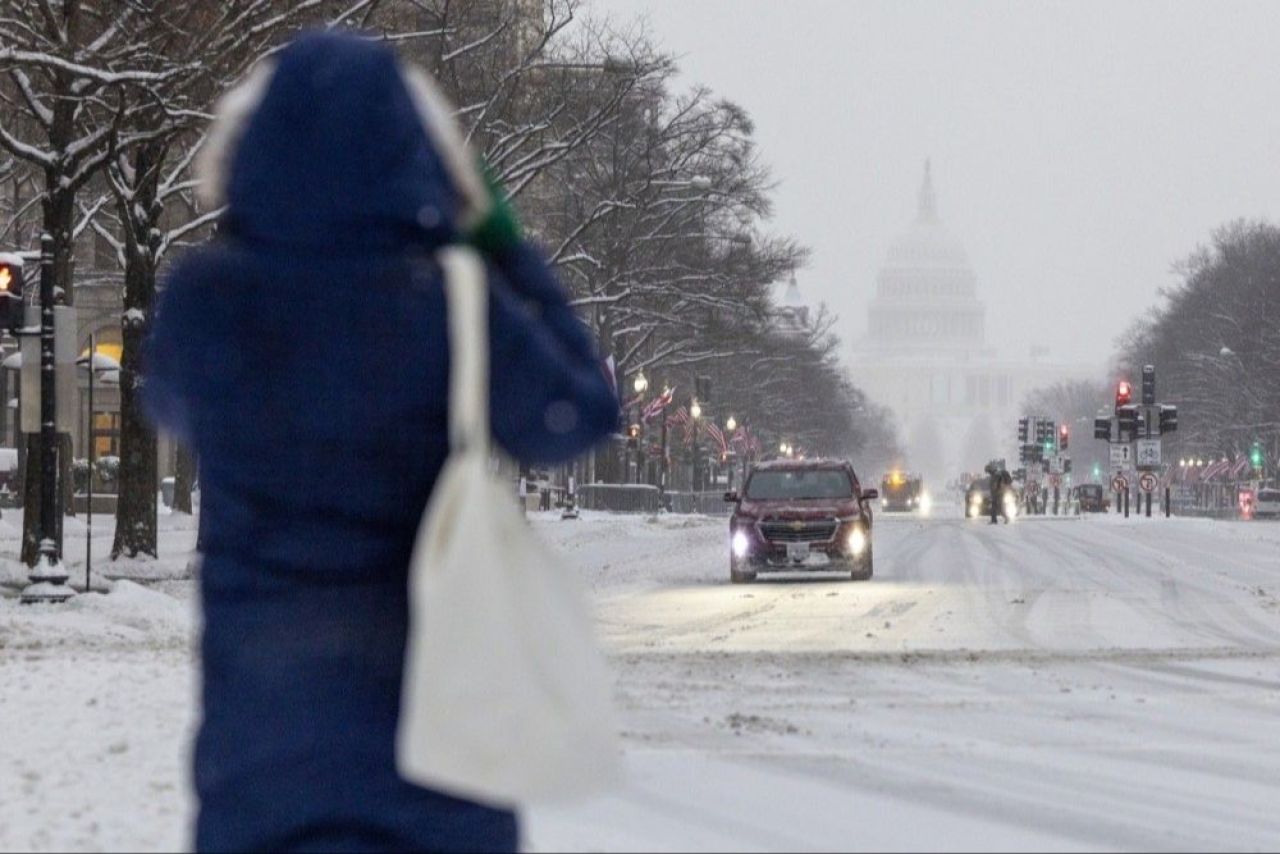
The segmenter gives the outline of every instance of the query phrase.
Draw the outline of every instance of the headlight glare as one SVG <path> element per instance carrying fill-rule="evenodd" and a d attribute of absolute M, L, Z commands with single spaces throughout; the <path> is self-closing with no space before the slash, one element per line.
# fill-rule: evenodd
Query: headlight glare
<path fill-rule="evenodd" d="M 750 551 L 750 541 L 745 532 L 741 530 L 736 530 L 731 537 L 731 548 L 735 557 L 740 558 L 746 557 Z"/>
<path fill-rule="evenodd" d="M 849 552 L 854 556 L 861 556 L 866 550 L 868 543 L 868 539 L 864 530 L 860 527 L 854 527 L 848 537 L 847 543 Z"/>

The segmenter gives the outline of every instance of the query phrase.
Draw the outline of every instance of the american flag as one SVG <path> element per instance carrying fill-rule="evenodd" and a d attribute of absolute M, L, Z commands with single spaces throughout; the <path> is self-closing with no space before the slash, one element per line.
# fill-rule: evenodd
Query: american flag
<path fill-rule="evenodd" d="M 727 454 L 728 448 L 724 434 L 716 424 L 708 420 L 705 424 L 704 430 L 718 445 L 722 454 Z"/>
<path fill-rule="evenodd" d="M 689 444 L 692 442 L 695 426 L 686 406 L 681 405 L 668 419 L 668 425 L 681 427 L 683 431 L 685 444 Z"/>
<path fill-rule="evenodd" d="M 761 449 L 761 444 L 757 436 L 750 431 L 749 427 L 743 425 L 738 428 L 731 439 L 730 444 L 741 453 L 758 453 Z"/>
<path fill-rule="evenodd" d="M 657 397 L 645 407 L 642 413 L 642 421 L 646 423 L 659 416 L 666 407 L 672 402 L 674 394 L 674 388 L 667 388 L 662 394 Z"/>

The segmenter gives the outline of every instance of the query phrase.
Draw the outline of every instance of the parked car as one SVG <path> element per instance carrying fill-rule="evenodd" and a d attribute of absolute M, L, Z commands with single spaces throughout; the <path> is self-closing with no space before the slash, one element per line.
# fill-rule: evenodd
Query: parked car
<path fill-rule="evenodd" d="M 1263 487 L 1257 493 L 1254 508 L 1254 518 L 1280 518 L 1280 489 L 1272 487 Z"/>
<path fill-rule="evenodd" d="M 1106 513 L 1110 508 L 1110 501 L 1106 491 L 1101 484 L 1084 484 L 1074 487 L 1073 492 L 1081 513 Z"/>
<path fill-rule="evenodd" d="M 851 464 L 841 460 L 787 460 L 764 463 L 751 470 L 742 493 L 727 492 L 724 499 L 734 504 L 730 520 L 730 580 L 736 584 L 752 581 L 762 572 L 831 569 L 847 571 L 854 580 L 868 580 L 873 576 L 872 518 L 871 503 L 879 497 L 877 489 L 863 490 Z"/>

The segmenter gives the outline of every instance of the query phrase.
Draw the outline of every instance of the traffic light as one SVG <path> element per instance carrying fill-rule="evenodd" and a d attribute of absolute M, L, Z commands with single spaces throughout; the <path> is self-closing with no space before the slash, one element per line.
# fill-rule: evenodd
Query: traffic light
<path fill-rule="evenodd" d="M 634 424 L 629 425 L 627 433 L 628 438 L 627 445 L 629 449 L 637 449 L 639 445 L 640 425 L 632 423 Z"/>
<path fill-rule="evenodd" d="M 1058 447 L 1059 451 L 1066 451 L 1069 446 L 1069 429 L 1068 425 L 1064 424 L 1059 427 L 1058 434 Z"/>
<path fill-rule="evenodd" d="M 15 332 L 25 325 L 23 306 L 23 268 L 20 258 L 9 257 L 0 262 L 0 299 L 4 300 L 0 308 L 0 323 L 11 332 Z"/>
<path fill-rule="evenodd" d="M 1094 433 L 1095 439 L 1109 441 L 1111 437 L 1111 419 L 1106 417 L 1097 417 L 1094 423 Z"/>
<path fill-rule="evenodd" d="M 1120 438 L 1122 442 L 1132 441 L 1137 436 L 1139 424 L 1139 413 L 1136 406 L 1124 405 L 1117 408 L 1117 419 Z M 1116 398 L 1119 399 L 1119 393 Z"/>
<path fill-rule="evenodd" d="M 1029 418 L 1025 417 L 1019 419 L 1018 424 L 1018 440 L 1020 444 L 1025 444 L 1028 442 L 1029 434 Z"/>
<path fill-rule="evenodd" d="M 1145 365 L 1142 370 L 1142 401 L 1143 405 L 1155 405 L 1156 401 L 1155 394 L 1155 368 L 1151 365 Z"/>
<path fill-rule="evenodd" d="M 1116 385 L 1115 400 L 1115 407 L 1118 413 L 1121 407 L 1127 406 L 1131 403 L 1132 395 L 1132 386 L 1127 380 L 1122 380 Z"/>
<path fill-rule="evenodd" d="M 1250 461 L 1254 469 L 1263 469 L 1264 457 L 1263 450 L 1260 443 L 1255 442 L 1251 448 L 1250 453 Z"/>
<path fill-rule="evenodd" d="M 1164 405 L 1160 407 L 1159 418 L 1159 431 L 1161 435 L 1176 432 L 1178 424 L 1178 415 L 1176 406 Z"/>
<path fill-rule="evenodd" d="M 1101 475 L 1101 467 L 1099 463 L 1095 463 L 1092 470 L 1093 478 L 1096 480 L 1100 479 Z"/>

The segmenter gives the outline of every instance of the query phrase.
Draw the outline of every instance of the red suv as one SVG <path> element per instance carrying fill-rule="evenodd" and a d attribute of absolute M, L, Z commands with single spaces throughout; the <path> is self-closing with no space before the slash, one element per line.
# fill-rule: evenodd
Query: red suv
<path fill-rule="evenodd" d="M 838 460 L 782 460 L 760 464 L 751 471 L 742 494 L 727 493 L 725 499 L 736 504 L 730 520 L 730 578 L 735 584 L 753 581 L 759 572 L 837 568 L 849 572 L 854 580 L 869 580 L 873 573 L 872 540 L 872 516 L 870 503 L 879 497 L 877 489 L 863 491 L 850 463 Z"/>

